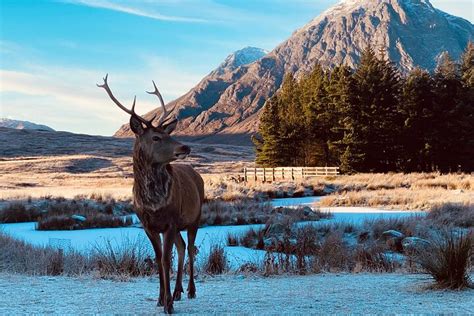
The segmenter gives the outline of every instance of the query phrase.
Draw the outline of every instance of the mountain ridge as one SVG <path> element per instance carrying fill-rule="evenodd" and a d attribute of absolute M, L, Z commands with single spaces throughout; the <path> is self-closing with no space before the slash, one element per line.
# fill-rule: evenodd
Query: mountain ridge
<path fill-rule="evenodd" d="M 54 132 L 55 130 L 48 126 L 31 122 L 29 121 L 17 120 L 5 118 L 0 118 L 0 127 L 10 128 L 15 129 L 20 129 L 37 130 L 50 131 Z"/>
<path fill-rule="evenodd" d="M 346 0 L 337 4 L 295 31 L 290 37 L 267 54 L 250 63 L 223 71 L 214 70 L 195 87 L 183 96 L 169 103 L 169 107 L 174 109 L 174 113 L 180 120 L 175 134 L 198 138 L 202 142 L 227 141 L 235 143 L 250 143 L 249 135 L 257 131 L 259 114 L 266 100 L 277 91 L 281 84 L 285 73 L 292 73 L 299 76 L 312 70 L 315 64 L 319 63 L 324 67 L 332 67 L 339 64 L 344 64 L 353 68 L 358 64 L 361 52 L 370 44 L 377 49 L 383 48 L 390 59 L 405 73 L 416 67 L 433 70 L 441 53 L 447 51 L 455 58 L 459 57 L 469 41 L 474 38 L 474 26 L 468 21 L 448 14 L 435 8 L 428 0 Z M 128 126 L 124 125 L 117 131 L 116 136 L 132 136 Z M 145 115 L 148 119 L 159 110 L 153 110 Z"/>

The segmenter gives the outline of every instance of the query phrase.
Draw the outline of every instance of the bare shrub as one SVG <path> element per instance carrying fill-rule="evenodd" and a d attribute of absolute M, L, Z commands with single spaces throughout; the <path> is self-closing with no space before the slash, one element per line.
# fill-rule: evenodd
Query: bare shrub
<path fill-rule="evenodd" d="M 443 231 L 430 239 L 431 245 L 420 249 L 416 249 L 414 253 L 414 260 L 433 277 L 436 283 L 435 288 L 456 290 L 468 287 L 472 287 L 468 272 L 473 255 L 474 245 L 474 234 L 472 231 L 468 233 L 454 230 Z"/>
<path fill-rule="evenodd" d="M 27 208 L 23 203 L 19 202 L 12 202 L 3 207 L 0 211 L 0 223 L 10 223 L 29 222 L 36 221 L 39 216 L 40 216 L 41 212 L 32 208 Z"/>
<path fill-rule="evenodd" d="M 123 218 L 107 214 L 99 213 L 92 213 L 83 219 L 79 220 L 67 215 L 57 215 L 45 216 L 38 221 L 36 228 L 38 230 L 74 230 L 78 229 L 101 228 L 114 228 L 131 226 L 133 223 L 130 217 Z"/>
<path fill-rule="evenodd" d="M 228 233 L 227 236 L 227 246 L 238 246 L 239 242 L 239 237 L 231 233 Z"/>
<path fill-rule="evenodd" d="M 238 268 L 237 272 L 240 273 L 248 275 L 251 274 L 255 274 L 259 272 L 260 270 L 258 265 L 254 263 L 250 262 L 248 262 L 243 264 Z"/>
<path fill-rule="evenodd" d="M 131 238 L 125 238 L 119 243 L 114 243 L 109 240 L 102 246 L 98 245 L 96 246 L 92 255 L 92 260 L 100 276 L 105 278 L 115 276 L 126 277 L 124 278 L 148 275 L 151 273 L 149 260 L 154 256 L 148 245 L 147 241 L 143 238 L 129 239 Z"/>
<path fill-rule="evenodd" d="M 263 232 L 259 231 L 254 230 L 256 229 L 250 228 L 244 235 L 239 238 L 239 244 L 245 247 L 249 248 L 253 248 L 256 246 L 257 242 L 258 236 L 262 234 L 262 233 Z"/>
<path fill-rule="evenodd" d="M 393 272 L 397 268 L 402 265 L 395 261 L 397 260 L 393 260 L 388 257 L 388 251 L 387 247 L 381 244 L 375 242 L 371 242 L 363 246 L 359 246 L 355 249 L 354 256 L 355 264 L 354 271 L 357 272 L 365 271 L 370 272 Z"/>
<path fill-rule="evenodd" d="M 0 232 L 0 271 L 6 271 L 14 273 L 19 273 L 37 275 L 57 275 L 61 274 L 70 275 L 79 275 L 86 271 L 90 271 L 90 266 L 88 258 L 81 254 L 70 250 L 64 252 L 48 247 L 44 247 L 34 246 L 23 241 L 18 240 Z"/>
<path fill-rule="evenodd" d="M 453 225 L 459 227 L 466 227 L 464 228 L 474 227 L 474 204 L 448 203 L 443 203 L 445 204 L 440 204 L 433 207 L 428 214 L 427 218 L 431 220 L 441 226 L 446 226 Z"/>
<path fill-rule="evenodd" d="M 209 255 L 204 264 L 204 272 L 211 275 L 215 275 L 225 273 L 228 269 L 228 262 L 227 257 L 225 251 L 223 247 L 219 245 L 213 245 L 211 247 Z"/>
<path fill-rule="evenodd" d="M 352 270 L 353 264 L 353 258 L 350 250 L 344 242 L 343 238 L 343 234 L 339 231 L 335 231 L 329 233 L 321 244 L 319 250 L 316 254 L 313 264 L 313 271 L 348 271 Z"/>

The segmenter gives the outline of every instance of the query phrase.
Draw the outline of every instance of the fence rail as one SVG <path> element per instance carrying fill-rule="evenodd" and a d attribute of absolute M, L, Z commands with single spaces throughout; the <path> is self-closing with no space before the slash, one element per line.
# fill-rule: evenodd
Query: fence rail
<path fill-rule="evenodd" d="M 279 167 L 275 168 L 244 168 L 244 182 L 254 181 L 271 182 L 281 180 L 290 180 L 303 179 L 311 177 L 328 176 L 339 176 L 339 167 Z"/>

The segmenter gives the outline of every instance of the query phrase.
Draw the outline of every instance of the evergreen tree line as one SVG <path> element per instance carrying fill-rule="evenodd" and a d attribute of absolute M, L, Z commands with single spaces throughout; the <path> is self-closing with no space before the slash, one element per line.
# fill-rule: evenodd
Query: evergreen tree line
<path fill-rule="evenodd" d="M 470 42 L 460 60 L 456 62 L 446 53 L 441 56 L 436 70 L 432 73 L 417 68 L 404 77 L 382 51 L 380 59 L 370 46 L 363 53 L 359 64 L 355 71 L 343 65 L 328 71 L 317 64 L 312 72 L 297 80 L 291 75 L 286 76 L 279 91 L 267 101 L 261 116 L 258 135 L 253 138 L 256 149 L 256 164 L 266 167 L 289 166 L 339 166 L 343 172 L 434 171 L 474 171 L 474 44 Z"/>

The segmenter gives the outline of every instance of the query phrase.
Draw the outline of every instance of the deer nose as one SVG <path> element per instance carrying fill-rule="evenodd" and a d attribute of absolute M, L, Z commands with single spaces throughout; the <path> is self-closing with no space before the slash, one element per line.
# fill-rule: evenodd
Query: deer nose
<path fill-rule="evenodd" d="M 185 145 L 183 145 L 179 147 L 177 151 L 178 152 L 181 154 L 184 154 L 189 155 L 191 151 L 190 147 Z"/>

